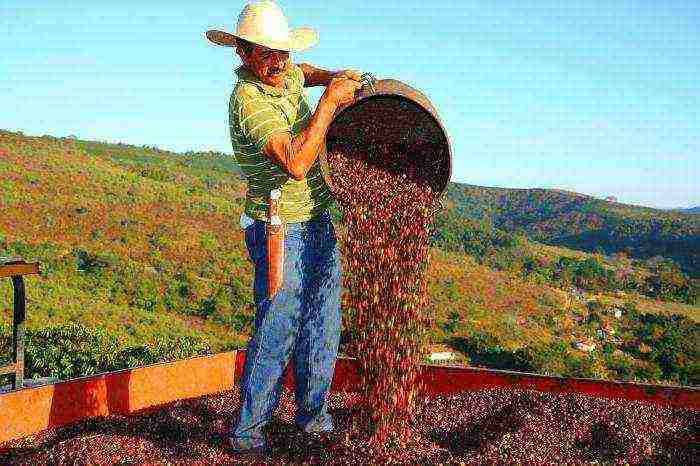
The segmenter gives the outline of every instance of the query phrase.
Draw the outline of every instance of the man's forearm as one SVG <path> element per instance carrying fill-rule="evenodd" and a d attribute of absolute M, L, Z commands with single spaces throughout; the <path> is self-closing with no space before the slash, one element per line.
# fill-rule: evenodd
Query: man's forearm
<path fill-rule="evenodd" d="M 323 86 L 328 86 L 333 78 L 338 76 L 343 73 L 340 71 L 328 71 L 317 68 L 305 63 L 302 63 L 298 65 L 303 71 L 305 79 L 304 87 Z"/>
<path fill-rule="evenodd" d="M 295 160 L 291 165 L 295 168 L 294 178 L 303 178 L 315 161 L 325 140 L 326 133 L 336 111 L 337 105 L 327 99 L 322 97 L 319 102 L 317 107 L 308 126 L 295 137 L 292 140 L 291 145 Z"/>

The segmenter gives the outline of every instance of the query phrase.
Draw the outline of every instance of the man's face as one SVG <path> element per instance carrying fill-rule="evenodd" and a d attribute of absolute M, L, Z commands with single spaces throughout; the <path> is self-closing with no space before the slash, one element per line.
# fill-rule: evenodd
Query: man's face
<path fill-rule="evenodd" d="M 263 46 L 256 46 L 248 57 L 243 52 L 239 53 L 245 64 L 263 83 L 276 87 L 282 87 L 284 84 L 282 76 L 289 65 L 289 52 L 271 49 Z"/>

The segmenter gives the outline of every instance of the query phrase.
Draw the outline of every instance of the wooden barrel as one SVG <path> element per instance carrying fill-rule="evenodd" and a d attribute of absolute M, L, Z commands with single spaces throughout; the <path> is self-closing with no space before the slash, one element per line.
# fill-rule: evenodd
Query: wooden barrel
<path fill-rule="evenodd" d="M 430 186 L 437 200 L 444 194 L 450 180 L 452 160 L 450 139 L 434 107 L 424 94 L 399 81 L 391 79 L 369 81 L 358 90 L 356 101 L 337 110 L 326 136 L 326 153 L 340 152 L 345 153 L 346 148 L 360 144 L 370 150 L 377 144 L 388 144 L 395 147 L 397 153 L 407 157 L 421 158 L 413 161 L 418 168 L 415 175 L 422 182 Z M 333 190 L 333 169 L 323 154 L 324 176 L 329 187 Z"/>

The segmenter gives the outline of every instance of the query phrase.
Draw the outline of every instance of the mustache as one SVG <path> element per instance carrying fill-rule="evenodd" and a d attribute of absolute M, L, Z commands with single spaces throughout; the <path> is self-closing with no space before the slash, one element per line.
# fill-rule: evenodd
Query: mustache
<path fill-rule="evenodd" d="M 280 66 L 272 66 L 268 67 L 268 74 L 276 74 L 282 72 L 286 70 L 288 66 L 288 64 L 284 64 Z"/>

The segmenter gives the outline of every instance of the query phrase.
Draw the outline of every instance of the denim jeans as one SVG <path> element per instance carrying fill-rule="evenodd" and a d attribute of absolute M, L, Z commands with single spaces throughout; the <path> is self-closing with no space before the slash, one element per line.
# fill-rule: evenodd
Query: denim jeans
<path fill-rule="evenodd" d="M 340 259 L 330 212 L 326 212 L 306 222 L 285 224 L 283 281 L 280 288 L 272 298 L 268 298 L 266 224 L 257 220 L 245 229 L 245 240 L 250 260 L 255 264 L 254 297 L 256 309 L 255 328 L 248 346 L 241 384 L 241 407 L 237 422 L 229 434 L 237 448 L 244 449 L 266 445 L 263 429 L 278 406 L 281 393 L 283 372 L 292 357 L 294 362 L 296 412 L 295 423 L 306 432 L 331 431 L 334 427 L 332 418 L 327 411 L 327 395 L 332 381 L 340 338 L 341 314 L 340 308 L 341 272 Z"/>

